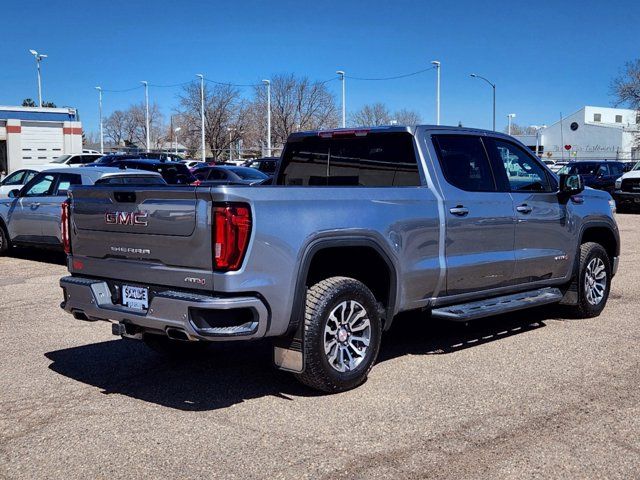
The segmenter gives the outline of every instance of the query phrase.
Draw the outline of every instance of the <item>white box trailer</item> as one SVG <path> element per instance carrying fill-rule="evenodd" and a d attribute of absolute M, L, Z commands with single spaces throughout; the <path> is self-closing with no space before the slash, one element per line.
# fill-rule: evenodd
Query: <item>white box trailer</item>
<path fill-rule="evenodd" d="M 47 108 L 0 106 L 0 172 L 10 173 L 16 170 L 30 166 L 47 164 L 62 154 L 82 153 L 82 127 L 75 109 L 71 108 Z"/>

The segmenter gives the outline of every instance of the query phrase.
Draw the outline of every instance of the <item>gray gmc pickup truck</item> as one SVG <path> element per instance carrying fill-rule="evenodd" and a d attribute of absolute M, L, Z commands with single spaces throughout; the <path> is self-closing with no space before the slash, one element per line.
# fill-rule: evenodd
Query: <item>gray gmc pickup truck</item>
<path fill-rule="evenodd" d="M 494 132 L 460 128 L 427 126 L 407 127 L 395 126 L 294 133 L 288 140 L 272 185 L 157 188 L 134 188 L 123 186 L 72 187 L 62 220 L 70 274 L 59 281 L 65 294 L 61 307 L 81 321 L 110 320 L 114 334 L 143 341 L 156 350 L 175 353 L 205 342 L 273 339 L 275 364 L 315 389 L 331 392 L 352 388 L 364 382 L 376 359 L 382 336 L 400 311 L 421 310 L 428 317 L 465 321 L 536 306 L 561 302 L 573 317 L 595 317 L 604 309 L 621 250 L 613 200 L 608 193 L 584 188 L 579 175 L 556 176 L 524 146 L 510 137 Z"/>

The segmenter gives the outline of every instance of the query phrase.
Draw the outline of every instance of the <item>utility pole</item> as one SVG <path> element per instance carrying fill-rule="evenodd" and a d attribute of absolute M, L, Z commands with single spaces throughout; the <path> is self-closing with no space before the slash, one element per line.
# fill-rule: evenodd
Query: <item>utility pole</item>
<path fill-rule="evenodd" d="M 145 112 L 146 134 L 146 151 L 149 152 L 150 150 L 150 131 L 149 112 L 149 108 L 148 85 L 148 81 L 140 81 L 144 85 L 145 93 Z"/>
<path fill-rule="evenodd" d="M 440 84 L 441 78 L 440 74 L 441 66 L 441 62 L 436 60 L 435 60 L 430 63 L 435 67 L 437 72 L 436 87 L 436 125 L 440 125 Z"/>
<path fill-rule="evenodd" d="M 269 158 L 272 154 L 271 145 L 271 99 L 270 84 L 270 80 L 263 80 L 263 82 L 266 86 L 267 90 L 267 155 Z"/>
<path fill-rule="evenodd" d="M 345 76 L 345 72 L 341 70 L 335 72 L 340 76 L 340 78 L 342 85 L 342 128 L 346 128 L 346 97 Z"/>
<path fill-rule="evenodd" d="M 206 155 L 205 132 L 205 117 L 204 94 L 204 75 L 200 74 L 195 75 L 200 78 L 200 83 L 201 117 L 201 159 L 203 162 L 206 161 Z"/>
<path fill-rule="evenodd" d="M 104 146 L 103 125 L 102 102 L 102 89 L 100 86 L 96 86 L 98 87 L 95 87 L 99 94 L 99 120 L 100 142 L 100 153 L 104 155 Z"/>

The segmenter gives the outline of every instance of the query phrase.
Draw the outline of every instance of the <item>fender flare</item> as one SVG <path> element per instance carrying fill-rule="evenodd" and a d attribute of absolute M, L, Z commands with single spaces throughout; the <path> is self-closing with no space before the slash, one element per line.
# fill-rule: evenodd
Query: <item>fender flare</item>
<path fill-rule="evenodd" d="M 384 324 L 384 331 L 389 329 L 395 316 L 398 303 L 398 270 L 393 256 L 383 241 L 370 234 L 351 233 L 339 234 L 331 232 L 326 235 L 316 237 L 307 242 L 297 263 L 298 267 L 295 279 L 294 296 L 289 323 L 288 333 L 294 333 L 300 325 L 299 319 L 304 318 L 304 314 L 306 279 L 308 275 L 311 263 L 315 255 L 322 250 L 329 248 L 342 247 L 369 247 L 376 251 L 386 264 L 390 274 L 389 300 L 386 309 L 386 318 Z"/>

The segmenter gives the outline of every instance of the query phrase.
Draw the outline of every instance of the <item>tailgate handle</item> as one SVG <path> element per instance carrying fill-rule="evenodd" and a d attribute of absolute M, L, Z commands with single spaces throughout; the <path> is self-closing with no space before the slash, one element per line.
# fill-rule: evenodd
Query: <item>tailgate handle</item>
<path fill-rule="evenodd" d="M 135 192 L 114 192 L 114 197 L 117 202 L 122 203 L 135 203 L 136 201 L 136 196 Z"/>

